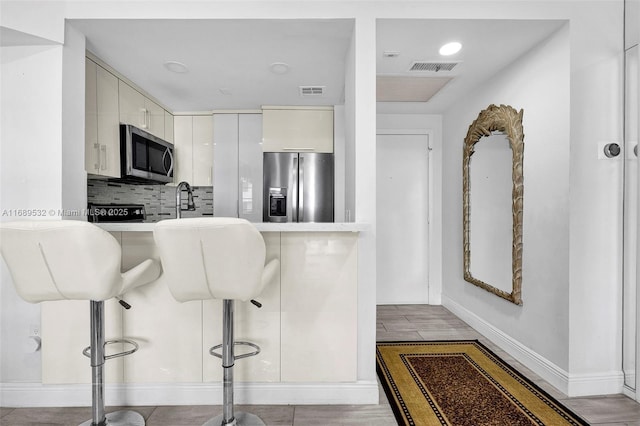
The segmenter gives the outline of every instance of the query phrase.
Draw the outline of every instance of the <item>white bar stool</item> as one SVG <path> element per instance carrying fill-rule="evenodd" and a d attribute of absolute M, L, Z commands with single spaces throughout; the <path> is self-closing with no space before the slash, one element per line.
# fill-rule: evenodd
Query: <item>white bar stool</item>
<path fill-rule="evenodd" d="M 159 251 L 169 289 L 175 299 L 181 302 L 194 300 L 223 299 L 223 343 L 210 349 L 211 354 L 222 358 L 223 376 L 223 414 L 208 421 L 204 425 L 265 425 L 259 417 L 248 413 L 234 413 L 233 390 L 233 366 L 236 359 L 259 354 L 260 348 L 253 343 L 233 341 L 234 300 L 251 301 L 260 308 L 259 303 L 253 300 L 273 278 L 279 269 L 279 260 L 272 260 L 265 266 L 266 247 L 262 236 L 252 224 L 244 219 L 230 218 L 193 218 L 165 220 L 157 223 L 154 229 L 154 238 Z M 234 346 L 239 344 L 252 346 L 256 351 L 238 356 L 234 356 Z M 222 347 L 222 355 L 214 352 Z"/>
<path fill-rule="evenodd" d="M 82 352 L 91 359 L 92 375 L 92 418 L 81 425 L 127 425 L 136 426 L 145 424 L 144 418 L 137 412 L 121 411 L 105 414 L 103 370 L 104 362 L 109 359 L 130 354 L 138 350 L 138 345 L 131 340 L 123 339 L 104 342 L 104 300 L 119 296 L 132 289 L 157 279 L 162 274 L 159 262 L 149 259 L 126 272 L 121 274 L 121 247 L 115 238 L 107 232 L 92 224 L 80 221 L 47 220 L 43 221 L 9 222 L 0 224 L 0 251 L 8 267 L 18 294 L 25 300 L 32 303 L 60 300 L 90 300 L 90 346 Z M 105 357 L 105 344 L 124 343 L 131 345 L 133 349 Z"/>

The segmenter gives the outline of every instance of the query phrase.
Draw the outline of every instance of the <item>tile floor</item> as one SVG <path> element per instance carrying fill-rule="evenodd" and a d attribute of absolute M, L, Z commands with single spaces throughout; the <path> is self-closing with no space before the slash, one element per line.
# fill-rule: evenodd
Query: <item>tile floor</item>
<path fill-rule="evenodd" d="M 423 340 L 452 339 L 478 339 L 511 365 L 584 418 L 592 425 L 621 426 L 640 426 L 640 404 L 622 395 L 581 398 L 569 398 L 559 392 L 494 345 L 442 306 L 410 305 L 378 306 L 377 323 L 377 340 Z M 237 407 L 259 415 L 267 425 L 343 425 L 392 426 L 396 423 L 387 400 L 380 390 L 380 405 L 351 406 L 347 405 L 335 406 L 263 406 Z M 0 426 L 47 425 L 76 425 L 90 417 L 90 407 L 76 408 L 0 408 Z M 135 407 L 145 418 L 148 426 L 164 426 L 200 425 L 210 418 L 222 412 L 220 406 L 160 406 L 156 407 Z M 108 412 L 118 408 L 108 406 Z"/>

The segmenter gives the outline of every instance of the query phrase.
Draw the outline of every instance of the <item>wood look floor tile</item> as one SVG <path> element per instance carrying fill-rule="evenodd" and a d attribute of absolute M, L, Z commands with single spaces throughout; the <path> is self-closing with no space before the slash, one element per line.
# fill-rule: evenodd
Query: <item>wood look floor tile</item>
<path fill-rule="evenodd" d="M 14 408 L 6 407 L 0 407 L 0 418 L 4 417 L 5 416 L 10 413 L 10 412 L 14 410 Z"/>
<path fill-rule="evenodd" d="M 16 408 L 2 418 L 1 422 L 2 426 L 20 426 L 43 425 L 77 425 L 91 418 L 91 407 L 76 407 L 60 408 L 56 407 L 54 408 Z"/>
<path fill-rule="evenodd" d="M 625 423 L 640 422 L 640 405 L 624 395 L 612 395 L 614 396 L 596 397 L 570 398 L 562 401 L 563 403 L 575 411 L 589 422 L 593 424 L 599 424 L 609 422 L 618 422 Z"/>
<path fill-rule="evenodd" d="M 52 408 L 46 407 L 44 408 L 17 408 L 13 409 L 1 418 L 0 425 L 5 426 L 50 425 L 77 425 L 92 418 L 91 407 L 80 407 Z M 139 413 L 146 419 L 155 409 L 155 407 L 106 407 L 107 413 L 124 409 L 132 410 Z"/>
<path fill-rule="evenodd" d="M 149 418 L 147 421 L 147 426 L 183 426 L 203 424 L 210 419 L 218 415 L 222 414 L 222 406 L 218 405 L 212 406 L 199 406 L 170 406 L 158 407 Z M 289 426 L 293 425 L 294 406 L 280 405 L 269 406 L 263 405 L 238 405 L 234 407 L 235 412 L 247 412 L 258 416 L 268 425 L 272 425 Z"/>
<path fill-rule="evenodd" d="M 202 424 L 219 413 L 214 406 L 158 406 L 147 420 L 146 426 L 182 426 Z"/>
<path fill-rule="evenodd" d="M 386 331 L 382 332 L 378 332 L 376 335 L 377 341 L 414 341 L 425 340 L 418 332 L 414 331 L 405 331 L 401 332 L 395 331 Z"/>
<path fill-rule="evenodd" d="M 334 405 L 330 406 L 296 406 L 294 416 L 294 426 L 308 426 L 349 425 L 384 426 L 394 425 L 397 422 L 389 405 Z"/>

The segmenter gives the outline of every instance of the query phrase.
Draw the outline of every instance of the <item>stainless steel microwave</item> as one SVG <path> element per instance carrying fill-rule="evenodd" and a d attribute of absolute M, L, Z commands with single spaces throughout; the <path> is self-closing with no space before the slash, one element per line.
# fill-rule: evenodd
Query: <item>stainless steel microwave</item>
<path fill-rule="evenodd" d="M 120 129 L 121 157 L 121 168 L 122 180 L 144 182 L 156 182 L 167 183 L 173 181 L 173 173 L 175 161 L 173 144 L 159 138 L 145 131 L 131 125 L 121 124 Z"/>

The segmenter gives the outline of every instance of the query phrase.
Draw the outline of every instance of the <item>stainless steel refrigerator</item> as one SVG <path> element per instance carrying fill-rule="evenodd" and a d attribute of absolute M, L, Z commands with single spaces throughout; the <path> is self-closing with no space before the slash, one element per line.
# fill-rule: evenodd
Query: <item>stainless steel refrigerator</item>
<path fill-rule="evenodd" d="M 334 155 L 329 153 L 292 152 L 274 153 L 264 153 L 263 166 L 264 179 L 263 184 L 263 222 L 334 222 Z"/>

